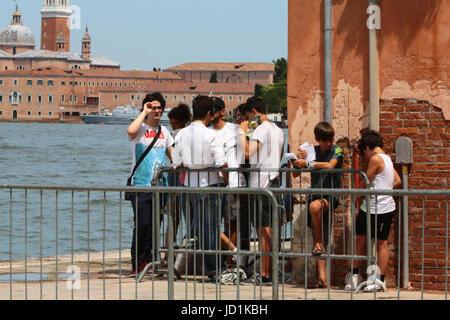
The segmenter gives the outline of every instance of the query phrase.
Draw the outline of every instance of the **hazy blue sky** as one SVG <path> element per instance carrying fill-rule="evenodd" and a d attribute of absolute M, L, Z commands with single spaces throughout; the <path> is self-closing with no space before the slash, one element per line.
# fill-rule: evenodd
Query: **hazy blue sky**
<path fill-rule="evenodd" d="M 71 51 L 81 53 L 81 39 L 87 23 L 92 40 L 92 55 L 103 56 L 121 64 L 122 70 L 133 69 L 150 70 L 154 67 L 165 68 L 187 62 L 270 62 L 274 59 L 287 56 L 287 0 L 130 0 L 126 1 L 112 0 L 71 0 L 71 4 L 81 7 L 81 18 L 82 30 L 71 30 Z M 42 0 L 17 0 L 24 24 L 33 30 L 36 40 L 36 49 L 40 49 L 40 33 Z M 15 6 L 15 0 L 0 0 L 0 30 L 9 25 Z"/>

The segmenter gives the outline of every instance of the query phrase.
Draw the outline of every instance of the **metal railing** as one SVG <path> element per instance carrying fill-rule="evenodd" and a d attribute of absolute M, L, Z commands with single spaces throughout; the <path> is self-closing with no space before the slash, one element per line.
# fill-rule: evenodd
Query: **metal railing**
<path fill-rule="evenodd" d="M 9 287 L 9 296 L 4 289 L 2 299 L 77 299 L 85 288 L 87 299 L 182 299 L 182 284 L 176 282 L 175 255 L 186 256 L 185 267 L 188 271 L 188 256 L 200 257 L 199 264 L 203 263 L 205 254 L 212 254 L 218 260 L 227 256 L 272 257 L 272 278 L 270 299 L 289 299 L 300 287 L 292 288 L 285 280 L 285 274 L 279 270 L 287 259 L 303 259 L 304 271 L 304 298 L 317 298 L 318 292 L 308 288 L 308 274 L 309 262 L 318 259 L 309 252 L 306 221 L 303 221 L 305 239 L 295 239 L 293 233 L 286 236 L 280 227 L 286 227 L 286 213 L 278 201 L 287 194 L 303 197 L 310 195 L 333 195 L 350 198 L 350 203 L 339 205 L 342 210 L 355 207 L 357 196 L 390 195 L 397 197 L 407 196 L 414 201 L 422 203 L 422 210 L 408 213 L 414 217 L 411 228 L 421 229 L 421 240 L 413 238 L 410 250 L 415 250 L 415 257 L 420 254 L 421 265 L 413 265 L 411 275 L 420 286 L 420 299 L 429 297 L 425 287 L 429 276 L 428 270 L 443 270 L 437 281 L 443 282 L 443 298 L 447 299 L 448 275 L 448 199 L 450 192 L 445 190 L 381 190 L 278 188 L 263 189 L 249 188 L 121 187 L 0 185 L 0 209 L 2 224 L 0 230 L 0 249 L 3 255 L 0 262 L 0 287 Z M 184 194 L 193 195 L 198 193 L 211 194 L 221 203 L 221 194 L 260 195 L 270 199 L 273 228 L 271 253 L 267 253 L 257 248 L 256 235 L 252 238 L 253 250 L 242 250 L 238 241 L 238 252 L 225 249 L 205 250 L 196 247 L 178 246 L 172 241 L 162 242 L 167 229 L 169 239 L 175 239 L 178 244 L 188 235 L 186 224 L 177 231 L 174 227 L 173 218 L 178 196 Z M 132 214 L 129 203 L 122 200 L 124 191 L 141 192 L 153 191 L 156 213 L 166 211 L 160 227 L 159 222 L 155 223 L 153 244 L 158 248 L 153 271 L 138 275 L 135 279 L 128 279 L 130 264 L 128 259 L 130 232 L 133 227 Z M 216 299 L 245 299 L 253 294 L 254 299 L 266 297 L 266 287 L 242 285 L 238 279 L 233 293 L 219 282 L 208 284 L 204 272 L 197 273 L 194 269 L 193 276 L 184 273 L 184 299 L 191 295 L 197 299 L 197 279 L 202 283 L 202 298 L 211 298 L 211 285 Z M 377 257 L 369 250 L 367 256 L 357 256 L 353 249 L 354 227 L 351 233 L 342 252 L 334 252 L 330 240 L 324 257 L 327 262 L 327 271 L 330 281 L 321 298 L 332 299 L 334 295 L 345 294 L 340 290 L 336 291 L 331 284 L 333 262 L 344 260 L 351 263 L 355 259 L 366 260 L 368 264 L 376 262 Z M 439 243 L 440 261 L 433 267 L 428 258 L 430 231 L 437 228 L 442 239 Z M 401 237 L 397 239 L 397 289 L 395 298 L 399 299 L 410 292 L 402 291 L 400 283 Z M 159 277 L 158 270 L 161 266 L 161 254 L 167 254 L 167 277 Z M 168 201 L 165 209 L 158 203 L 160 194 L 168 194 L 172 201 Z M 296 241 L 304 241 L 302 251 L 294 252 L 292 245 Z M 428 213 L 427 204 L 440 208 L 439 213 Z M 303 202 L 296 205 L 302 215 L 308 210 Z M 445 224 L 445 229 L 432 224 L 439 220 Z M 439 219 L 428 221 L 428 217 L 437 214 Z M 290 250 L 285 251 L 284 244 L 291 242 Z M 398 233 L 401 233 L 401 220 L 398 220 Z M 354 221 L 355 211 L 351 211 L 350 220 Z M 361 296 L 350 292 L 350 299 Z M 374 300 L 381 294 L 373 291 Z M 292 168 L 280 172 L 293 172 Z M 400 216 L 404 215 L 399 205 Z M 253 264 L 253 272 L 258 268 Z M 259 288 L 259 298 L 255 292 Z M 218 274 L 222 271 L 219 265 Z"/>

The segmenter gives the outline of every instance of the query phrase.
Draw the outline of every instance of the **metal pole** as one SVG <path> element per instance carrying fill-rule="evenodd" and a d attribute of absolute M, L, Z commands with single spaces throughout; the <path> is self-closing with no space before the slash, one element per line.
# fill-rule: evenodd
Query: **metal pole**
<path fill-rule="evenodd" d="M 278 204 L 272 192 L 272 212 L 273 224 L 272 228 L 273 232 L 272 245 L 272 300 L 279 300 L 279 292 L 278 287 L 279 281 L 278 277 L 279 259 L 278 255 L 279 249 L 279 225 Z"/>
<path fill-rule="evenodd" d="M 168 215 L 167 213 L 168 221 L 168 300 L 174 300 L 174 245 L 173 241 L 174 235 L 174 220 L 172 216 L 172 212 L 175 218 L 176 212 L 175 205 L 175 195 L 171 194 L 169 198 L 168 207 Z M 160 208 L 156 209 L 160 211 Z M 158 228 L 154 228 L 155 230 Z"/>
<path fill-rule="evenodd" d="M 403 268 L 403 288 L 406 289 L 410 288 L 409 277 L 409 245 L 408 222 L 408 196 L 404 195 L 402 200 L 403 226 Z M 406 192 L 408 189 L 408 168 L 406 164 L 402 164 L 402 174 L 403 188 Z"/>
<path fill-rule="evenodd" d="M 324 51 L 325 57 L 325 82 L 324 86 L 325 94 L 325 110 L 324 114 L 325 118 L 325 121 L 331 124 L 332 122 L 332 29 L 332 0 L 325 0 L 324 5 L 324 19 L 325 23 L 324 25 L 325 53 Z"/>
<path fill-rule="evenodd" d="M 374 130 L 379 131 L 379 114 L 380 110 L 379 103 L 379 57 L 378 46 L 377 29 L 374 27 L 369 28 L 369 57 L 370 97 L 370 129 Z M 369 0 L 369 6 L 376 5 L 382 1 L 380 0 Z"/>

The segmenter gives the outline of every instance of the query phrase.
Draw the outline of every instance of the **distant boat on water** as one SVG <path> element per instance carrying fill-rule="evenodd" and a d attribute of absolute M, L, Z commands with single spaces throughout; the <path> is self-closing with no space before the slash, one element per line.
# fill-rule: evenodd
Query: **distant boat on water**
<path fill-rule="evenodd" d="M 102 114 L 96 114 L 84 115 L 80 118 L 87 124 L 129 124 L 136 119 L 140 113 L 140 108 L 136 108 L 131 106 L 119 106 L 110 111 L 109 109 L 105 109 Z M 168 117 L 168 110 L 165 110 L 160 120 L 160 124 L 167 127 L 171 125 Z"/>

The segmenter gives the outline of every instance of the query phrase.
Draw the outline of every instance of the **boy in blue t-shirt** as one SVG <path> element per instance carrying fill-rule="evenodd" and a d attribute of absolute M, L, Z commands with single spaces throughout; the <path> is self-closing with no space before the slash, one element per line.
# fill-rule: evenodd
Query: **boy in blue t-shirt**
<path fill-rule="evenodd" d="M 319 122 L 314 129 L 315 138 L 318 143 L 314 148 L 316 157 L 315 160 L 305 160 L 308 154 L 305 150 L 299 148 L 297 155 L 300 159 L 293 162 L 294 167 L 300 168 L 321 169 L 341 169 L 343 162 L 343 148 L 333 144 L 335 132 L 331 124 L 324 122 Z M 334 210 L 338 205 L 339 197 L 332 195 L 308 195 L 308 226 L 312 229 L 314 246 L 312 252 L 313 255 L 320 256 L 325 253 L 325 249 L 329 241 L 329 229 L 333 226 L 328 222 L 333 221 L 332 216 Z M 340 188 L 341 173 L 322 173 L 319 171 L 311 173 L 311 188 Z M 328 287 L 326 269 L 326 261 L 322 259 L 317 259 L 317 272 L 318 276 L 314 287 Z"/>

